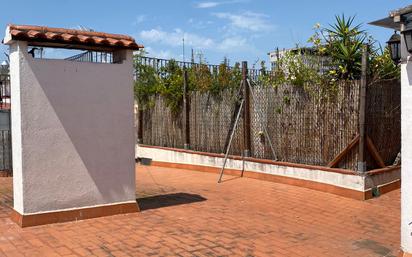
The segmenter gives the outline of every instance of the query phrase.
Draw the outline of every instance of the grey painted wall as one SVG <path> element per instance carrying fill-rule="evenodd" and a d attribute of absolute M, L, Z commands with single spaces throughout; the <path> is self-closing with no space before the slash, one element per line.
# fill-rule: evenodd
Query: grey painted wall
<path fill-rule="evenodd" d="M 126 59 L 120 64 L 89 63 L 60 60 L 34 59 L 27 54 L 27 45 L 23 42 L 13 43 L 11 50 L 12 116 L 14 179 L 15 195 L 15 209 L 22 214 L 35 213 L 135 201 L 134 125 L 133 108 L 132 51 L 125 51 Z"/>

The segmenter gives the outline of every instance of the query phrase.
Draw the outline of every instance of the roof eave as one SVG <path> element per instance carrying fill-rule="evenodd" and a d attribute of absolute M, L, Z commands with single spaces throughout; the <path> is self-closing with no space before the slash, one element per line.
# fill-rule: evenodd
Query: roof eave
<path fill-rule="evenodd" d="M 371 25 L 379 26 L 382 27 L 392 29 L 399 31 L 401 30 L 401 25 L 403 18 L 406 18 L 403 16 L 411 15 L 412 13 L 412 5 L 408 5 L 408 6 L 390 12 L 388 17 L 378 20 L 368 23 Z"/>
<path fill-rule="evenodd" d="M 401 30 L 401 24 L 394 21 L 393 17 L 389 17 L 382 19 L 378 20 L 368 23 L 368 24 L 381 27 L 392 29 L 399 31 Z"/>
<path fill-rule="evenodd" d="M 398 9 L 390 12 L 390 17 L 400 16 L 405 14 L 412 13 L 412 5 L 409 5 L 403 8 Z"/>
<path fill-rule="evenodd" d="M 126 49 L 135 51 L 144 48 L 144 46 L 135 42 L 134 38 L 126 35 L 105 33 L 101 32 L 92 32 L 68 29 L 25 25 L 19 25 L 9 24 L 6 29 L 5 37 L 2 43 L 9 45 L 17 41 L 21 41 L 28 42 L 28 45 L 32 46 L 77 49 L 97 51 L 112 51 Z"/>

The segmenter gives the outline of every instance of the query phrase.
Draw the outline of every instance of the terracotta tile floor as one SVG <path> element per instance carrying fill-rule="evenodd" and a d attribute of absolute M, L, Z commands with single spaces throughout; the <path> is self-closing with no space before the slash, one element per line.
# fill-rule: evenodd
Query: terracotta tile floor
<path fill-rule="evenodd" d="M 366 202 L 347 199 L 329 194 L 291 186 L 249 179 L 230 178 L 223 184 L 216 184 L 217 175 L 183 170 L 138 166 L 137 171 L 137 195 L 142 209 L 141 213 L 114 216 L 83 221 L 21 229 L 8 219 L 12 199 L 11 178 L 0 178 L 0 256 L 174 256 L 358 256 L 396 256 L 399 243 L 399 234 L 400 194 L 398 190 Z"/>

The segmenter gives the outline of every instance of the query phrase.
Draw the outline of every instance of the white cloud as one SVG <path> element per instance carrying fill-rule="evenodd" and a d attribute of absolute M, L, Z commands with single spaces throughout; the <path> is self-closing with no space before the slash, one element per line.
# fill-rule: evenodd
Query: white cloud
<path fill-rule="evenodd" d="M 223 52 L 231 52 L 247 50 L 248 46 L 248 43 L 246 39 L 241 37 L 236 36 L 234 37 L 229 37 L 222 40 L 217 46 L 218 49 Z"/>
<path fill-rule="evenodd" d="M 196 29 L 204 29 L 211 25 L 212 23 L 213 25 L 213 22 L 208 20 L 209 21 L 204 21 L 193 19 L 195 18 L 190 18 L 188 21 L 188 22 L 191 26 L 192 27 Z"/>
<path fill-rule="evenodd" d="M 180 57 L 178 56 L 177 56 L 169 50 L 158 50 L 151 47 L 146 47 L 145 50 L 146 53 L 147 51 L 148 56 L 164 59 L 177 59 Z"/>
<path fill-rule="evenodd" d="M 213 47 L 215 43 L 213 39 L 205 37 L 195 34 L 185 32 L 180 29 L 176 29 L 172 32 L 168 32 L 161 29 L 153 29 L 141 31 L 139 35 L 141 39 L 142 39 L 150 43 L 158 43 L 175 47 L 182 46 L 182 41 L 184 37 L 185 41 L 185 45 L 189 46 L 206 49 Z"/>
<path fill-rule="evenodd" d="M 250 0 L 232 0 L 230 1 L 223 1 L 217 2 L 213 1 L 199 2 L 195 4 L 195 8 L 205 9 L 208 8 L 213 8 L 221 5 L 232 4 L 247 2 Z"/>
<path fill-rule="evenodd" d="M 134 19 L 133 25 L 137 25 L 142 23 L 147 20 L 147 16 L 145 15 L 138 15 L 135 20 Z"/>
<path fill-rule="evenodd" d="M 225 19 L 229 21 L 231 26 L 235 28 L 257 32 L 266 32 L 274 29 L 274 25 L 271 24 L 268 19 L 270 17 L 261 13 L 256 13 L 247 11 L 240 14 L 235 14 L 226 12 L 214 13 L 213 15 L 221 19 Z"/>
<path fill-rule="evenodd" d="M 202 3 L 197 3 L 196 6 L 196 8 L 211 8 L 215 7 L 219 5 L 221 5 L 221 3 L 215 2 L 200 2 Z"/>
<path fill-rule="evenodd" d="M 185 37 L 185 44 L 188 49 L 192 48 L 197 51 L 213 53 L 217 53 L 227 55 L 235 53 L 243 53 L 247 52 L 251 54 L 260 54 L 256 48 L 250 40 L 250 38 L 238 35 L 229 35 L 219 34 L 218 37 L 213 39 L 192 33 L 186 33 L 180 29 L 176 29 L 172 31 L 166 31 L 159 28 L 141 31 L 138 36 L 139 40 L 143 40 L 143 42 L 146 46 L 145 50 L 148 52 L 148 56 L 168 59 L 172 58 L 182 60 L 182 38 Z M 189 50 L 186 52 L 186 59 L 190 55 Z"/>

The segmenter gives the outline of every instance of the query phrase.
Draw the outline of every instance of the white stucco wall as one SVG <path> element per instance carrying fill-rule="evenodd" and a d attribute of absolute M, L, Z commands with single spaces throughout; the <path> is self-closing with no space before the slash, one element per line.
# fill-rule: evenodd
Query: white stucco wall
<path fill-rule="evenodd" d="M 20 88 L 20 76 L 21 70 L 20 61 L 24 59 L 25 57 L 23 53 L 27 50 L 27 44 L 24 42 L 18 42 L 10 46 L 10 58 L 11 96 L 12 94 L 11 102 L 13 109 L 11 110 L 12 142 L 12 151 L 13 173 L 13 189 L 14 209 L 23 214 L 23 179 L 22 168 L 21 127 L 21 123 Z"/>
<path fill-rule="evenodd" d="M 301 167 L 282 166 L 245 161 L 245 170 L 250 171 L 287 177 L 291 178 L 307 180 L 317 182 L 333 185 L 362 192 L 365 191 L 365 183 L 364 177 L 356 175 L 327 172 L 322 170 L 299 168 Z M 196 154 L 193 154 L 155 148 L 143 147 L 136 145 L 136 156 L 138 157 L 149 158 L 155 161 L 197 165 L 220 168 L 222 167 L 224 159 L 220 157 L 214 157 Z M 226 166 L 227 169 L 231 169 L 242 170 L 242 161 L 238 160 L 228 159 Z"/>
<path fill-rule="evenodd" d="M 14 209 L 23 214 L 27 214 L 135 201 L 134 126 L 133 110 L 132 51 L 126 51 L 126 59 L 120 64 L 89 63 L 60 60 L 33 59 L 27 52 L 25 44 L 21 42 L 11 44 L 12 119 L 14 184 Z"/>
<path fill-rule="evenodd" d="M 402 54 L 404 61 L 401 66 L 401 123 L 401 129 L 402 141 L 401 145 L 402 157 L 402 166 L 401 171 L 402 175 L 401 182 L 401 247 L 405 252 L 412 253 L 412 59 L 405 62 L 409 54 L 406 50 L 404 42 L 402 42 Z"/>

